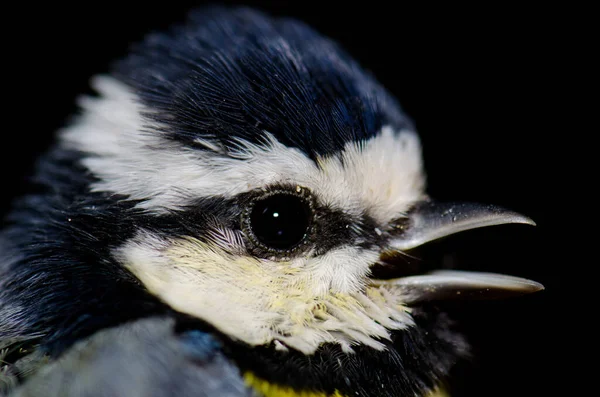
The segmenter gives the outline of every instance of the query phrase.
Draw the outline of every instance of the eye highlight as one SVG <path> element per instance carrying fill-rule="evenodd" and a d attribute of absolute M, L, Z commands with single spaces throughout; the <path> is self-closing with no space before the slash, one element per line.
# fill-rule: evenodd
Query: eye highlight
<path fill-rule="evenodd" d="M 270 253 L 289 253 L 295 250 L 306 241 L 313 222 L 313 210 L 312 199 L 307 189 L 297 187 L 293 189 L 280 189 L 266 193 L 253 199 L 244 212 L 242 222 L 244 231 L 249 238 L 257 247 Z"/>

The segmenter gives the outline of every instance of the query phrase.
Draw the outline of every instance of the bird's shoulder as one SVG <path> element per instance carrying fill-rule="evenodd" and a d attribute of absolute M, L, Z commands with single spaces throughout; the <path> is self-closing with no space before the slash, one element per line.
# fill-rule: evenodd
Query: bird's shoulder
<path fill-rule="evenodd" d="M 78 342 L 56 359 L 52 360 L 36 349 L 26 358 L 21 358 L 0 374 L 0 382 L 4 382 L 6 394 L 21 378 L 25 377 L 23 384 L 14 390 L 14 396 L 96 396 L 101 389 L 102 395 L 135 397 L 192 396 L 214 396 L 233 397 L 252 396 L 253 392 L 246 384 L 237 367 L 223 355 L 219 340 L 207 332 L 196 330 L 175 332 L 175 321 L 166 317 L 155 317 L 139 320 L 116 327 L 99 331 L 87 338 Z M 37 364 L 36 369 L 31 366 Z"/>

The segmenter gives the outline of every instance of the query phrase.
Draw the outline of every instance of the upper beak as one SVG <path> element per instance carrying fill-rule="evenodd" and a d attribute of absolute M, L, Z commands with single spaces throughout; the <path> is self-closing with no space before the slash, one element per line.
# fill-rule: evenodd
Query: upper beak
<path fill-rule="evenodd" d="M 391 240 L 389 247 L 391 251 L 404 251 L 452 234 L 481 227 L 514 223 L 535 225 L 534 221 L 523 215 L 496 206 L 467 203 L 440 203 L 428 201 L 415 206 L 408 215 L 408 222 L 402 225 L 403 234 Z M 405 277 L 389 280 L 373 280 L 377 283 L 400 288 L 407 299 L 407 303 L 458 298 L 494 298 L 531 293 L 544 289 L 542 284 L 526 279 L 498 274 L 456 271 L 437 271 L 426 275 Z"/>

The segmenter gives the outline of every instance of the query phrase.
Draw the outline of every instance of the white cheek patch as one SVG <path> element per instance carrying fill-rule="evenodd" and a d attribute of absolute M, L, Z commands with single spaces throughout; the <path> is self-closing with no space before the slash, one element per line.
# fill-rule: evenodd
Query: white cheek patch
<path fill-rule="evenodd" d="M 321 158 L 315 163 L 300 150 L 283 145 L 265 131 L 264 145 L 255 145 L 241 140 L 237 149 L 228 151 L 213 142 L 199 139 L 198 143 L 206 147 L 206 151 L 195 150 L 164 139 L 158 127 L 142 117 L 142 113 L 147 111 L 125 85 L 110 77 L 98 77 L 93 80 L 93 85 L 101 95 L 99 99 L 83 98 L 80 103 L 84 111 L 76 123 L 62 131 L 63 142 L 69 147 L 89 153 L 82 163 L 100 180 L 92 186 L 94 190 L 128 195 L 131 199 L 142 200 L 138 206 L 156 214 L 185 207 L 190 201 L 200 197 L 219 195 L 229 197 L 274 183 L 288 183 L 302 185 L 312 190 L 321 201 L 358 216 L 366 211 L 378 221 L 385 223 L 407 210 L 411 204 L 423 197 L 424 181 L 419 140 L 416 134 L 410 131 L 397 132 L 386 126 L 377 136 L 365 142 L 348 144 L 341 155 Z"/>
<path fill-rule="evenodd" d="M 381 350 L 385 347 L 376 339 L 388 339 L 390 330 L 402 329 L 414 324 L 407 308 L 403 306 L 401 296 L 391 293 L 384 288 L 366 285 L 368 266 L 378 257 L 377 253 L 349 247 L 333 250 L 325 257 L 303 258 L 287 262 L 276 262 L 230 253 L 241 250 L 233 246 L 225 250 L 215 245 L 208 245 L 190 237 L 171 240 L 166 240 L 141 231 L 138 236 L 116 251 L 115 255 L 150 291 L 176 310 L 203 319 L 228 335 L 252 345 L 274 343 L 311 354 L 323 343 L 338 343 L 347 351 L 351 351 L 353 345 L 362 344 Z"/>
<path fill-rule="evenodd" d="M 344 209 L 348 208 L 347 202 L 355 202 L 360 209 L 366 209 L 370 215 L 383 225 L 407 210 L 411 204 L 424 198 L 424 179 L 420 144 L 417 135 L 410 131 L 403 131 L 397 134 L 389 127 L 384 127 L 376 137 L 361 143 L 349 143 L 339 157 L 333 156 L 319 159 L 322 179 L 320 187 L 328 187 L 326 197 Z"/>

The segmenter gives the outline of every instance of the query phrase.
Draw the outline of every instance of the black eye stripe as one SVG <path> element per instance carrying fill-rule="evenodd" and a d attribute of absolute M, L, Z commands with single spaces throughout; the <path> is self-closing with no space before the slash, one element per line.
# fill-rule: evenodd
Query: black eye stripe
<path fill-rule="evenodd" d="M 132 220 L 136 224 L 155 233 L 169 237 L 176 237 L 188 235 L 209 242 L 207 239 L 215 225 L 234 231 L 242 231 L 245 237 L 246 247 L 249 255 L 277 260 L 284 260 L 301 255 L 310 251 L 312 256 L 322 255 L 330 250 L 343 245 L 349 245 L 367 249 L 384 245 L 389 233 L 378 235 L 375 231 L 378 226 L 376 222 L 366 214 L 353 216 L 341 209 L 319 201 L 317 193 L 313 193 L 310 189 L 291 184 L 277 184 L 246 192 L 231 198 L 221 197 L 199 198 L 185 210 L 157 217 L 141 213 Z M 251 210 L 261 201 L 275 195 L 287 195 L 305 200 L 310 209 L 311 219 L 305 234 L 299 243 L 288 249 L 272 247 L 260 241 L 255 235 L 250 223 Z M 292 240 L 288 246 L 294 245 Z"/>

